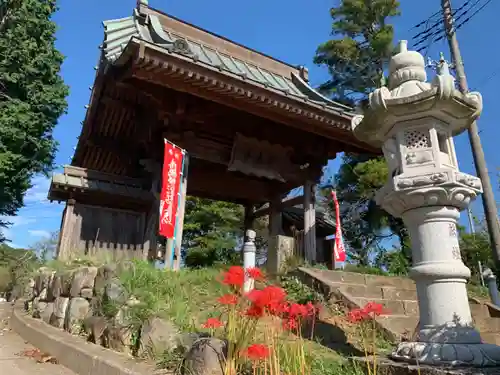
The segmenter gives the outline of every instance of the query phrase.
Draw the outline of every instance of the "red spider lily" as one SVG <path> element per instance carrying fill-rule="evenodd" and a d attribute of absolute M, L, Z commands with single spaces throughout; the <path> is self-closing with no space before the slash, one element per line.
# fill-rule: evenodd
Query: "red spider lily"
<path fill-rule="evenodd" d="M 283 328 L 287 330 L 294 330 L 298 328 L 298 324 L 297 320 L 292 318 L 288 318 L 283 320 Z"/>
<path fill-rule="evenodd" d="M 219 319 L 215 318 L 208 318 L 206 322 L 201 326 L 204 328 L 219 328 L 223 326 L 224 325 Z"/>
<path fill-rule="evenodd" d="M 383 305 L 378 303 L 372 302 L 368 302 L 363 309 L 364 310 L 366 314 L 370 314 L 374 316 L 378 316 L 384 313 L 384 309 Z"/>
<path fill-rule="evenodd" d="M 251 291 L 248 295 L 248 299 L 255 305 L 265 309 L 272 314 L 277 314 L 282 307 L 286 297 L 286 292 L 282 288 L 274 286 L 268 286 L 262 290 L 255 290 Z"/>
<path fill-rule="evenodd" d="M 257 318 L 257 319 L 262 317 L 263 316 L 265 311 L 264 308 L 254 304 L 253 304 L 245 311 L 244 315 L 249 316 L 247 317 Z"/>
<path fill-rule="evenodd" d="M 236 305 L 238 302 L 238 296 L 233 294 L 227 294 L 225 295 L 224 295 L 219 298 L 218 297 L 218 302 L 222 304 L 223 305 Z"/>
<path fill-rule="evenodd" d="M 314 312 L 314 306 L 311 310 L 308 305 L 303 305 L 295 303 L 293 303 L 292 305 L 291 303 L 288 313 L 290 317 L 301 318 L 308 317 L 306 316 L 311 316 Z"/>
<path fill-rule="evenodd" d="M 372 302 L 368 302 L 364 308 L 355 309 L 350 311 L 348 315 L 349 322 L 356 323 L 365 320 L 369 318 L 373 318 L 382 314 L 387 314 L 388 312 L 384 310 L 383 305 L 378 303 Z"/>
<path fill-rule="evenodd" d="M 239 266 L 231 266 L 228 271 L 224 273 L 224 277 L 222 283 L 228 285 L 238 288 L 240 288 L 243 286 L 245 277 L 245 272 L 243 268 Z"/>
<path fill-rule="evenodd" d="M 256 280 L 264 280 L 264 276 L 262 272 L 259 268 L 257 268 L 251 267 L 253 268 L 248 268 L 246 271 L 248 276 L 253 279 Z"/>
<path fill-rule="evenodd" d="M 248 348 L 244 350 L 242 354 L 249 359 L 253 361 L 257 361 L 262 360 L 268 358 L 270 354 L 270 350 L 268 346 L 261 344 L 253 344 L 248 347 Z"/>
<path fill-rule="evenodd" d="M 353 309 L 355 310 L 351 310 L 348 314 L 348 319 L 351 323 L 355 323 L 360 322 L 368 318 L 368 314 L 362 309 Z"/>

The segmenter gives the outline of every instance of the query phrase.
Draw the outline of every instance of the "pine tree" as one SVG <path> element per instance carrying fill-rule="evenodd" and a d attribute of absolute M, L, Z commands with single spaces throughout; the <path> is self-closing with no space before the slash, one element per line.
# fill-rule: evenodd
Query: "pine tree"
<path fill-rule="evenodd" d="M 53 137 L 53 131 L 60 116 L 66 111 L 68 90 L 59 74 L 63 58 L 62 54 L 55 49 L 55 38 L 56 26 L 51 17 L 57 9 L 55 0 L 2 0 L 0 7 L 0 187 L 0 215 L 13 216 L 23 205 L 23 196 L 30 187 L 30 180 L 35 174 L 42 173 L 47 174 L 53 167 L 57 144 Z M 0 221 L 0 227 L 7 224 Z"/>
<path fill-rule="evenodd" d="M 326 65 L 332 78 L 319 87 L 323 92 L 327 92 L 336 100 L 347 101 L 351 103 L 357 99 L 364 97 L 375 88 L 380 86 L 383 81 L 383 74 L 393 50 L 393 26 L 387 23 L 388 19 L 399 15 L 399 2 L 392 0 L 342 0 L 338 7 L 331 8 L 330 13 L 333 20 L 332 29 L 332 35 L 338 38 L 327 41 L 318 47 L 314 61 L 318 65 Z"/>
<path fill-rule="evenodd" d="M 335 100 L 352 105 L 362 105 L 368 94 L 385 83 L 384 72 L 392 55 L 394 31 L 392 25 L 387 22 L 392 18 L 399 15 L 399 2 L 392 0 L 342 0 L 338 6 L 331 9 L 332 25 L 332 35 L 336 38 L 319 45 L 313 62 L 327 67 L 331 78 L 320 86 L 320 90 Z M 368 155 L 344 155 L 340 169 L 335 176 L 335 186 L 341 205 L 345 237 L 350 247 L 352 259 L 366 266 L 369 262 L 371 252 L 380 250 L 379 244 L 381 240 L 394 234 L 398 236 L 405 256 L 409 258 L 409 252 L 405 244 L 407 235 L 402 221 L 389 215 L 373 202 L 374 193 L 386 182 L 388 173 L 385 160 L 381 157 L 375 157 Z"/>

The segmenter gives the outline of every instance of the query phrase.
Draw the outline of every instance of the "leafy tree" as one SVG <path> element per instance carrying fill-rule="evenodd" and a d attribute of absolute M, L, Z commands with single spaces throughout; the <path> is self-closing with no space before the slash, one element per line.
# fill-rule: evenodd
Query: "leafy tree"
<path fill-rule="evenodd" d="M 392 0 L 342 0 L 338 6 L 331 9 L 332 25 L 332 35 L 336 38 L 319 45 L 313 62 L 327 67 L 331 78 L 320 86 L 320 90 L 329 95 L 335 100 L 354 105 L 363 103 L 369 93 L 384 83 L 384 72 L 392 55 L 394 30 L 388 22 L 390 18 L 399 15 L 399 2 Z M 383 158 L 370 155 L 349 155 L 343 155 L 341 167 L 333 180 L 341 206 L 345 239 L 349 246 L 351 258 L 362 265 L 367 265 L 370 261 L 372 253 L 380 250 L 379 244 L 381 239 L 395 234 L 400 238 L 401 248 L 407 258 L 411 257 L 405 242 L 407 235 L 402 221 L 389 215 L 374 203 L 373 198 L 376 191 L 384 185 L 388 175 L 386 163 Z"/>
<path fill-rule="evenodd" d="M 186 249 L 184 256 L 186 266 L 191 267 L 202 267 L 211 266 L 218 262 L 227 263 L 234 263 L 242 261 L 235 249 L 243 234 L 243 210 L 242 206 L 236 204 L 193 197 L 188 197 L 186 204 L 186 212 L 184 221 L 183 240 L 182 248 Z"/>
<path fill-rule="evenodd" d="M 24 249 L 16 249 L 4 244 L 0 244 L 0 292 L 6 292 L 10 293 L 15 287 L 20 287 L 35 268 L 40 265 L 39 261 L 36 255 L 33 251 Z"/>
<path fill-rule="evenodd" d="M 52 232 L 48 238 L 45 238 L 37 242 L 32 246 L 30 247 L 33 252 L 37 255 L 41 262 L 46 262 L 54 258 L 56 253 L 59 237 L 59 232 Z"/>
<path fill-rule="evenodd" d="M 0 7 L 0 169 L 0 215 L 13 216 L 23 205 L 23 196 L 30 187 L 30 181 L 34 174 L 47 173 L 52 169 L 57 145 L 52 134 L 60 116 L 64 113 L 67 107 L 66 97 L 68 93 L 68 89 L 59 74 L 63 56 L 54 47 L 56 26 L 51 17 L 57 9 L 56 0 L 3 0 Z M 0 221 L 0 227 L 8 224 Z"/>
<path fill-rule="evenodd" d="M 483 267 L 488 267 L 493 270 L 494 273 L 498 275 L 495 263 L 491 257 L 491 244 L 488 232 L 484 223 L 479 223 L 476 233 L 467 233 L 463 227 L 458 228 L 459 235 L 460 249 L 462 259 L 465 264 L 471 271 L 472 277 L 471 276 L 472 281 L 478 283 L 479 281 L 479 263 L 480 261 Z"/>

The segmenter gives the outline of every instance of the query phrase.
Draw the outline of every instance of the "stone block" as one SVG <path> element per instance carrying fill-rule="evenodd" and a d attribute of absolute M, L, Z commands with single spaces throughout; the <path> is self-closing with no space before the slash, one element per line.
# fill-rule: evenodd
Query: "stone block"
<path fill-rule="evenodd" d="M 24 297 L 28 300 L 33 300 L 33 298 L 37 296 L 36 288 L 35 286 L 36 284 L 34 279 L 30 279 L 26 285 L 26 286 L 24 289 Z M 17 298 L 16 299 L 20 296 L 19 295 L 15 297 Z M 18 286 L 17 286 L 18 288 L 20 287 Z"/>
<path fill-rule="evenodd" d="M 89 315 L 90 308 L 90 304 L 85 298 L 79 297 L 75 297 L 70 299 L 65 317 L 64 326 L 65 330 L 73 334 L 77 334 L 81 331 L 82 327 L 82 323 L 85 318 Z"/>
<path fill-rule="evenodd" d="M 45 302 L 47 302 L 48 298 L 48 288 L 46 287 L 44 287 L 40 292 L 38 296 L 39 300 Z"/>
<path fill-rule="evenodd" d="M 105 330 L 103 334 L 105 338 L 105 345 L 110 349 L 120 352 L 131 355 L 132 353 L 132 333 L 130 327 L 108 325 Z"/>
<path fill-rule="evenodd" d="M 38 271 L 34 278 L 35 284 L 35 290 L 38 296 L 42 289 L 47 288 L 50 281 L 50 279 L 52 275 L 52 270 L 46 267 L 40 267 Z"/>
<path fill-rule="evenodd" d="M 93 298 L 94 294 L 93 288 L 83 288 L 80 293 L 81 297 L 85 298 L 89 300 Z"/>
<path fill-rule="evenodd" d="M 58 296 L 59 298 L 62 294 L 62 278 L 60 274 L 55 274 L 52 278 L 51 282 L 48 288 L 47 295 L 47 300 L 53 302 Z"/>
<path fill-rule="evenodd" d="M 362 276 L 366 277 L 365 278 L 365 282 L 367 285 L 388 286 L 406 290 L 415 290 L 415 284 L 412 279 L 400 277 L 392 277 L 376 275 L 371 275 L 367 274 Z"/>
<path fill-rule="evenodd" d="M 187 375 L 224 375 L 224 366 L 223 359 L 226 358 L 227 352 L 227 343 L 222 340 L 214 338 L 203 338 L 196 341 L 186 355 L 184 361 L 184 365 L 182 369 L 182 374 Z"/>
<path fill-rule="evenodd" d="M 331 282 L 348 284 L 352 284 L 365 285 L 365 275 L 357 273 L 351 272 L 336 271 L 324 270 L 314 270 L 314 272 Z"/>
<path fill-rule="evenodd" d="M 104 293 L 105 287 L 110 280 L 116 277 L 116 265 L 105 265 L 98 268 L 97 273 L 95 279 L 94 287 L 94 291 L 97 295 L 101 295 Z"/>
<path fill-rule="evenodd" d="M 41 316 L 42 312 L 46 309 L 47 303 L 43 301 L 42 302 L 38 301 L 37 302 L 33 304 L 33 308 L 32 315 L 33 318 L 41 318 Z"/>
<path fill-rule="evenodd" d="M 66 315 L 69 303 L 69 298 L 67 297 L 57 297 L 54 303 L 54 310 L 50 319 L 50 324 L 58 328 L 63 328 L 64 326 L 65 317 Z"/>
<path fill-rule="evenodd" d="M 59 274 L 61 281 L 61 290 L 60 295 L 65 297 L 69 297 L 70 295 L 71 288 L 74 274 L 75 270 L 65 270 Z"/>
<path fill-rule="evenodd" d="M 177 328 L 169 321 L 154 317 L 145 322 L 142 327 L 140 337 L 140 344 L 138 354 L 139 356 L 153 358 L 158 354 L 170 351 L 176 348 L 178 344 L 179 332 Z"/>
<path fill-rule="evenodd" d="M 103 335 L 107 325 L 106 319 L 101 316 L 87 316 L 83 322 L 83 327 L 87 335 L 88 340 L 96 344 L 104 345 L 103 340 Z"/>
<path fill-rule="evenodd" d="M 272 236 L 269 238 L 267 263 L 266 266 L 269 273 L 274 274 L 284 271 L 286 267 L 286 263 L 293 254 L 294 248 L 294 241 L 293 237 L 290 237 L 278 235 L 279 236 Z"/>
<path fill-rule="evenodd" d="M 383 305 L 385 310 L 386 310 L 387 314 L 394 315 L 405 315 L 405 307 L 403 301 L 393 300 L 378 299 L 362 298 L 352 298 L 360 307 L 364 307 L 368 302 L 373 302 L 378 303 Z"/>
<path fill-rule="evenodd" d="M 40 313 L 40 317 L 45 323 L 49 324 L 50 322 L 50 320 L 54 310 L 54 307 L 55 303 L 53 302 L 47 302 L 44 309 Z"/>
<path fill-rule="evenodd" d="M 416 301 L 403 301 L 404 308 L 405 312 L 405 315 L 414 316 L 418 316 L 419 314 L 419 309 L 418 302 Z"/>
<path fill-rule="evenodd" d="M 417 301 L 417 294 L 415 289 L 411 290 L 403 289 L 401 289 L 397 287 L 386 286 L 382 286 L 381 289 L 382 289 L 383 299 L 393 299 L 404 300 Z"/>
<path fill-rule="evenodd" d="M 104 289 L 104 300 L 121 305 L 125 304 L 128 299 L 128 293 L 122 285 L 119 279 L 116 278 L 109 280 Z"/>
<path fill-rule="evenodd" d="M 70 297 L 76 297 L 80 296 L 81 290 L 84 289 L 93 289 L 94 287 L 95 280 L 97 273 L 97 267 L 81 267 L 74 272 L 71 285 L 70 292 Z"/>
<path fill-rule="evenodd" d="M 375 286 L 366 285 L 346 284 L 345 285 L 339 284 L 340 290 L 347 293 L 353 297 L 359 297 L 370 298 L 381 299 L 383 298 L 382 293 L 381 287 Z"/>

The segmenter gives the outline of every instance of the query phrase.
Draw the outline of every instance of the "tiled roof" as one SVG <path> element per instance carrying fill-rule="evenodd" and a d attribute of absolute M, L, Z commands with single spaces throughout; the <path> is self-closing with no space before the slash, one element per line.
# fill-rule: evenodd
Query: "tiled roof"
<path fill-rule="evenodd" d="M 188 56 L 197 64 L 204 65 L 238 76 L 243 80 L 250 81 L 278 90 L 287 95 L 337 110 L 343 113 L 352 113 L 353 109 L 330 100 L 315 90 L 297 74 L 293 73 L 288 77 L 272 72 L 247 61 L 242 60 L 218 50 L 211 46 L 205 45 L 198 41 L 190 40 L 181 35 L 177 35 L 173 30 L 164 29 L 157 16 L 150 14 L 143 18 L 135 8 L 133 16 L 104 22 L 105 38 L 103 46 L 104 56 L 109 63 L 115 62 L 121 55 L 131 38 L 137 38 L 164 48 L 170 53 L 178 53 L 184 56 Z"/>

